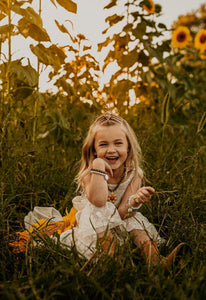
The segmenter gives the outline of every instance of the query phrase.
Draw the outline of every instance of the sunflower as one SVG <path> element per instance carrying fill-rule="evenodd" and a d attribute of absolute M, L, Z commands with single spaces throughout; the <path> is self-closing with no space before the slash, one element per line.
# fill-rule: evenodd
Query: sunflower
<path fill-rule="evenodd" d="M 201 51 L 199 52 L 202 53 L 206 51 L 206 29 L 202 29 L 196 34 L 194 44 L 195 44 L 195 48 Z"/>
<path fill-rule="evenodd" d="M 190 33 L 190 30 L 185 26 L 179 26 L 178 28 L 173 31 L 171 40 L 172 42 L 172 46 L 178 48 L 184 48 L 192 41 L 192 37 Z"/>
<path fill-rule="evenodd" d="M 155 5 L 152 0 L 147 0 L 147 4 L 143 5 L 143 9 L 145 9 L 149 14 L 153 14 L 155 11 Z"/>

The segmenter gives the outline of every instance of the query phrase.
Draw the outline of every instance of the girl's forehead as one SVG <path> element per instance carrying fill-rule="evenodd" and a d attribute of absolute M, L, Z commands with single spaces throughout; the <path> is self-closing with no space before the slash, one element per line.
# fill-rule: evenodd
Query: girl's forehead
<path fill-rule="evenodd" d="M 124 129 L 123 126 L 114 124 L 116 125 L 104 126 L 98 125 L 97 129 L 96 127 L 95 139 L 103 139 L 112 138 L 117 139 L 122 138 L 126 138 L 126 134 Z"/>

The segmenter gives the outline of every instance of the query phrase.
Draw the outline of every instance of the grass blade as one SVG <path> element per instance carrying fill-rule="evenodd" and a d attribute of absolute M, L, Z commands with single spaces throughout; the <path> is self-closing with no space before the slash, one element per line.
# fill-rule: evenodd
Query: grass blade
<path fill-rule="evenodd" d="M 204 127 L 206 123 L 206 111 L 205 111 L 202 116 L 200 121 L 198 125 L 197 132 L 197 134 L 202 131 L 202 130 Z"/>
<path fill-rule="evenodd" d="M 161 122 L 162 124 L 166 124 L 168 122 L 169 116 L 169 107 L 170 97 L 168 93 L 167 93 L 165 97 L 164 98 L 162 105 L 161 116 Z"/>

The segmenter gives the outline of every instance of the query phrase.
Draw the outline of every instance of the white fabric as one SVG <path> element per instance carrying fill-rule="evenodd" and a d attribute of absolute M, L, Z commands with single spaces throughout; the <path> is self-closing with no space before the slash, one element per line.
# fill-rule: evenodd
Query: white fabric
<path fill-rule="evenodd" d="M 25 216 L 24 221 L 26 229 L 28 229 L 30 228 L 32 224 L 36 223 L 40 220 L 42 219 L 49 220 L 52 222 L 62 221 L 62 216 L 59 211 L 52 207 L 40 207 L 36 206 L 33 211 L 31 211 Z"/>
<path fill-rule="evenodd" d="M 135 229 L 145 230 L 152 239 L 156 240 L 158 244 L 165 241 L 159 235 L 153 224 L 150 223 L 147 218 L 143 216 L 139 211 L 132 217 L 122 220 L 118 212 L 117 208 L 121 202 L 123 196 L 127 187 L 134 176 L 134 172 L 133 170 L 126 181 L 122 183 L 114 193 L 117 195 L 117 200 L 114 204 L 107 202 L 103 207 L 97 207 L 89 202 L 85 195 L 75 197 L 72 201 L 74 207 L 77 211 L 76 216 L 77 226 L 72 229 L 66 231 L 60 235 L 60 241 L 66 246 L 76 246 L 77 251 L 87 258 L 90 258 L 96 249 L 97 237 L 98 233 L 102 233 L 107 229 L 118 228 L 122 233 L 131 231 Z M 36 222 L 40 219 L 44 218 L 48 220 L 52 218 L 53 221 L 58 221 L 62 220 L 61 214 L 53 208 L 49 207 L 35 207 L 33 212 L 30 212 L 25 218 L 25 224 L 26 228 L 30 227 L 29 225 Z M 120 245 L 123 240 L 119 238 Z M 107 194 L 110 194 L 109 190 Z"/>
<path fill-rule="evenodd" d="M 77 250 L 87 258 L 89 258 L 96 251 L 96 247 L 97 239 L 98 234 L 104 232 L 105 230 L 114 228 L 118 226 L 122 232 L 125 232 L 125 228 L 124 223 L 121 219 L 118 212 L 116 207 L 112 203 L 108 202 L 103 207 L 97 207 L 92 204 L 88 200 L 84 208 L 80 210 L 76 214 L 77 226 L 71 230 L 66 231 L 60 235 L 60 240 L 65 246 L 69 245 L 70 246 L 75 244 Z M 75 209 L 79 205 L 74 205 Z M 122 242 L 120 239 L 120 245 Z"/>

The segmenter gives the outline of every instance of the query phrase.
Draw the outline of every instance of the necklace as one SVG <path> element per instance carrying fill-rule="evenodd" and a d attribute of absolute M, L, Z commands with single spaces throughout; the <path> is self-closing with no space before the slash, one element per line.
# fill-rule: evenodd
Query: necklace
<path fill-rule="evenodd" d="M 124 164 L 124 169 L 122 174 L 120 180 L 114 188 L 112 189 L 108 187 L 108 190 L 112 193 L 108 195 L 108 199 L 106 199 L 110 202 L 114 203 L 117 199 L 117 195 L 114 194 L 114 190 L 115 192 L 123 180 L 125 176 L 126 170 L 126 164 Z"/>

